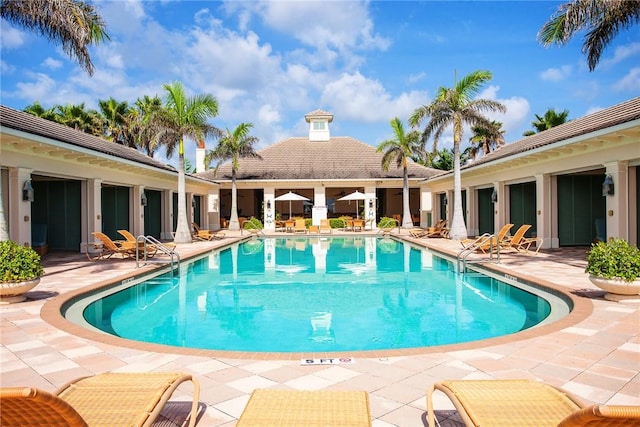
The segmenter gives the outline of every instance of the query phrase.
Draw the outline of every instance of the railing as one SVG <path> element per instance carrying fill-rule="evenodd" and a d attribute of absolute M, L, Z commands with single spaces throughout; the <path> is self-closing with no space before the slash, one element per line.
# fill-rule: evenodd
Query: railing
<path fill-rule="evenodd" d="M 457 257 L 456 270 L 461 273 L 465 273 L 467 263 L 495 262 L 500 263 L 500 243 L 495 234 L 485 233 L 464 247 L 458 252 Z M 489 258 L 487 259 L 467 260 L 468 256 L 479 250 L 489 253 Z M 496 258 L 494 262 L 493 258 L 494 253 L 496 254 Z"/>
<path fill-rule="evenodd" d="M 136 261 L 137 269 L 149 263 L 164 263 L 168 261 L 158 259 L 154 260 L 150 260 L 148 256 L 149 251 L 149 247 L 151 247 L 155 250 L 154 254 L 160 253 L 169 256 L 169 261 L 172 273 L 175 268 L 175 263 L 179 269 L 180 264 L 180 257 L 173 246 L 169 246 L 163 243 L 152 236 L 147 236 L 141 235 L 136 238 Z"/>

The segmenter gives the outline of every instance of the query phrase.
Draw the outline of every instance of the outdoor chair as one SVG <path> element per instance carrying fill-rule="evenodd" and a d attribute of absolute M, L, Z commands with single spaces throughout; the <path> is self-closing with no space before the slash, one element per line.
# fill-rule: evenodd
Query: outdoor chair
<path fill-rule="evenodd" d="M 117 230 L 117 232 L 125 238 L 125 241 L 135 243 L 139 240 L 135 237 L 132 233 L 125 229 Z M 156 253 L 157 249 L 157 245 L 154 243 L 147 243 L 148 257 L 152 257 Z M 174 249 L 176 245 L 172 242 L 164 242 L 160 244 L 168 249 Z M 153 249 L 153 253 L 149 256 L 150 251 L 149 248 Z"/>
<path fill-rule="evenodd" d="M 448 237 L 448 228 L 446 228 L 447 220 L 439 220 L 435 226 L 424 229 L 420 228 L 416 228 L 409 230 L 410 235 L 415 238 L 425 238 L 423 237 L 433 238 Z"/>
<path fill-rule="evenodd" d="M 215 232 L 208 230 L 204 230 L 200 228 L 198 224 L 192 223 L 194 231 L 192 235 L 194 240 L 205 241 L 210 241 L 222 239 L 226 236 L 224 232 Z"/>
<path fill-rule="evenodd" d="M 512 249 L 518 252 L 523 252 L 528 253 L 532 245 L 535 244 L 536 248 L 535 253 L 537 254 L 542 244 L 543 240 L 542 238 L 529 238 L 525 237 L 525 233 L 532 227 L 528 224 L 522 224 L 516 231 L 512 237 L 506 237 L 500 241 L 500 246 L 506 249 Z"/>
<path fill-rule="evenodd" d="M 193 385 L 193 400 L 189 417 L 189 427 L 195 426 L 199 402 L 199 383 L 190 375 L 172 372 L 151 373 L 107 373 L 75 379 L 53 393 L 29 387 L 0 388 L 0 424 L 4 427 L 34 427 L 38 426 L 61 427 L 109 426 L 113 427 L 136 426 L 151 426 L 173 393 L 182 382 L 191 381 Z"/>
<path fill-rule="evenodd" d="M 134 258 L 136 257 L 136 252 L 137 242 L 118 241 L 114 241 L 107 235 L 101 232 L 92 232 L 92 235 L 99 240 L 99 244 L 94 244 L 97 255 L 93 256 L 89 253 L 88 246 L 86 254 L 88 258 L 93 261 L 100 259 L 106 259 L 110 258 L 114 255 L 118 255 L 125 258 L 129 257 Z M 144 249 L 139 249 L 138 253 L 144 252 Z"/>
<path fill-rule="evenodd" d="M 296 219 L 294 225 L 293 231 L 296 233 L 298 232 L 302 232 L 307 233 L 306 222 L 304 219 Z"/>
<path fill-rule="evenodd" d="M 319 229 L 319 233 L 325 232 L 332 233 L 332 229 L 330 223 L 331 222 L 327 219 L 321 219 L 320 222 Z"/>
<path fill-rule="evenodd" d="M 435 416 L 433 404 L 433 393 L 437 390 L 442 392 L 453 402 L 464 425 L 468 427 L 487 426 L 498 427 L 502 426 L 535 427 L 620 426 L 638 426 L 640 422 L 640 406 L 609 406 L 597 405 L 587 406 L 580 400 L 565 390 L 533 380 L 509 380 L 456 380 L 439 382 L 432 385 L 427 393 L 427 415 L 429 427 L 435 427 Z"/>
<path fill-rule="evenodd" d="M 491 250 L 496 251 L 498 243 L 504 241 L 507 234 L 514 224 L 505 224 L 499 231 L 496 236 L 490 236 L 484 235 L 474 239 L 464 239 L 460 241 L 462 245 L 465 249 L 475 247 L 475 250 L 480 251 L 483 253 L 486 253 Z"/>

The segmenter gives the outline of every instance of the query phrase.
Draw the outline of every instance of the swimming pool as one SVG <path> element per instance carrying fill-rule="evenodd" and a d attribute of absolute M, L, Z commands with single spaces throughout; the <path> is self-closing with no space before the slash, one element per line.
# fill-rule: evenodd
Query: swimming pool
<path fill-rule="evenodd" d="M 426 347 L 473 341 L 514 333 L 529 328 L 563 314 L 550 307 L 563 307 L 551 296 L 540 297 L 534 289 L 521 289 L 496 278 L 477 273 L 457 274 L 452 261 L 436 256 L 430 251 L 394 239 L 370 237 L 256 238 L 222 249 L 182 266 L 178 275 L 163 274 L 134 285 L 127 283 L 76 303 L 68 312 L 72 320 L 123 338 L 182 347 L 222 350 L 262 352 L 335 352 Z"/>

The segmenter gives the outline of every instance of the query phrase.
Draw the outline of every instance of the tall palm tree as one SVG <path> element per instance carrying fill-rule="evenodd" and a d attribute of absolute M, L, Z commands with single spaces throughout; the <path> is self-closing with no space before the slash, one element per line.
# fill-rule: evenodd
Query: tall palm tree
<path fill-rule="evenodd" d="M 542 117 L 541 115 L 535 114 L 536 120 L 531 123 L 535 130 L 536 131 L 525 131 L 522 136 L 530 136 L 536 133 L 539 133 L 552 128 L 559 125 L 566 123 L 568 120 L 569 111 L 565 109 L 561 112 L 556 112 L 554 108 L 549 108 Z"/>
<path fill-rule="evenodd" d="M 402 122 L 396 117 L 389 122 L 394 133 L 394 138 L 386 140 L 380 143 L 377 148 L 378 153 L 384 152 L 382 159 L 382 166 L 385 171 L 389 170 L 390 163 L 395 160 L 397 167 L 403 166 L 403 205 L 402 228 L 413 228 L 413 223 L 410 210 L 409 195 L 408 170 L 408 162 L 412 157 L 423 158 L 425 157 L 424 145 L 420 142 L 420 135 L 418 131 L 405 132 Z"/>
<path fill-rule="evenodd" d="M 504 137 L 505 131 L 502 127 L 503 123 L 496 121 L 491 121 L 489 126 L 472 126 L 471 130 L 474 134 L 469 140 L 472 144 L 469 155 L 472 159 L 477 157 L 481 149 L 483 155 L 487 154 L 506 143 Z"/>
<path fill-rule="evenodd" d="M 45 109 L 37 100 L 34 103 L 27 106 L 23 109 L 23 111 L 35 116 L 52 121 L 55 121 L 55 112 L 54 108 Z"/>
<path fill-rule="evenodd" d="M 628 28 L 640 22 L 640 2 L 636 0 L 573 0 L 559 6 L 557 10 L 539 31 L 537 37 L 540 43 L 546 46 L 555 45 L 566 45 L 576 33 L 585 29 L 586 33 L 583 43 L 582 52 L 587 55 L 587 60 L 590 71 L 594 70 L 599 61 L 603 51 L 622 29 Z"/>
<path fill-rule="evenodd" d="M 93 6 L 87 2 L 76 0 L 2 0 L 0 7 L 0 17 L 12 23 L 33 31 L 62 46 L 64 52 L 78 63 L 89 75 L 93 75 L 94 69 L 88 49 L 89 45 L 96 44 L 109 39 L 104 21 Z"/>
<path fill-rule="evenodd" d="M 107 100 L 99 100 L 98 103 L 103 119 L 104 129 L 104 136 L 105 138 L 114 142 L 129 146 L 133 146 L 133 141 L 128 141 L 126 129 L 127 122 L 126 118 L 130 111 L 130 108 L 127 101 L 120 102 L 111 97 Z"/>
<path fill-rule="evenodd" d="M 463 239 L 467 237 L 467 233 L 462 210 L 461 191 L 460 156 L 460 144 L 463 132 L 463 125 L 480 126 L 489 126 L 490 122 L 482 113 L 486 111 L 493 111 L 506 112 L 506 107 L 497 101 L 485 99 L 474 99 L 483 85 L 492 78 L 492 72 L 483 70 L 477 70 L 465 76 L 454 84 L 453 88 L 440 87 L 431 103 L 417 108 L 410 118 L 409 123 L 414 127 L 418 127 L 422 122 L 427 121 L 422 136 L 423 143 L 433 136 L 433 148 L 436 152 L 438 141 L 448 126 L 453 126 L 454 176 L 454 210 L 449 236 L 453 239 Z"/>
<path fill-rule="evenodd" d="M 57 44 L 61 44 L 65 53 L 77 60 L 80 65 L 89 75 L 93 75 L 93 66 L 88 49 L 88 45 L 97 44 L 109 38 L 104 22 L 93 7 L 87 3 L 75 0 L 60 0 L 54 4 L 48 0 L 3 0 L 0 4 L 0 17 L 12 23 L 37 32 Z M 9 239 L 8 228 L 4 211 L 3 200 L 0 181 L 0 241 L 5 241 Z"/>
<path fill-rule="evenodd" d="M 209 166 L 212 161 L 218 161 L 214 171 L 216 174 L 220 165 L 226 161 L 231 160 L 232 181 L 232 196 L 231 215 L 229 225 L 229 230 L 240 230 L 237 209 L 237 190 L 236 177 L 239 166 L 239 158 L 254 158 L 263 159 L 255 150 L 254 146 L 259 140 L 257 137 L 248 135 L 254 124 L 249 123 L 240 123 L 232 132 L 227 128 L 219 138 L 218 144 L 214 149 L 207 152 L 205 158 L 205 165 Z"/>
<path fill-rule="evenodd" d="M 156 149 L 160 146 L 165 145 L 166 141 L 162 141 L 154 139 L 157 133 L 155 128 L 155 124 L 152 119 L 156 111 L 162 109 L 162 100 L 157 96 L 152 97 L 145 95 L 136 100 L 133 107 L 129 111 L 125 118 L 125 125 L 126 139 L 133 142 L 134 145 L 138 150 L 145 151 L 149 157 L 153 157 Z"/>
<path fill-rule="evenodd" d="M 54 109 L 55 115 L 54 120 L 59 123 L 95 136 L 103 136 L 103 124 L 104 120 L 96 110 L 86 108 L 84 103 L 78 104 L 55 105 Z"/>
<path fill-rule="evenodd" d="M 191 233 L 187 218 L 186 201 L 184 142 L 184 136 L 196 141 L 208 136 L 216 135 L 217 128 L 207 123 L 208 119 L 218 115 L 218 103 L 215 97 L 209 94 L 200 94 L 188 97 L 183 86 L 179 81 L 162 86 L 166 92 L 164 108 L 157 110 L 153 115 L 152 119 L 156 125 L 156 141 L 166 141 L 167 157 L 171 156 L 177 146 L 179 155 L 178 168 L 178 214 L 174 243 L 186 243 L 191 242 Z"/>

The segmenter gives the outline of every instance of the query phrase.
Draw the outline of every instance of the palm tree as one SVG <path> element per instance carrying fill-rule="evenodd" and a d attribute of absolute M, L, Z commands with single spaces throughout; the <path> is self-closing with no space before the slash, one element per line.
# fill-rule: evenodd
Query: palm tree
<path fill-rule="evenodd" d="M 168 157 L 172 155 L 177 145 L 179 158 L 178 165 L 178 214 L 174 243 L 186 243 L 191 242 L 191 234 L 187 216 L 185 175 L 184 138 L 186 136 L 193 140 L 197 141 L 207 136 L 217 135 L 217 129 L 207 123 L 208 119 L 218 115 L 218 103 L 215 97 L 209 94 L 201 94 L 188 97 L 183 86 L 180 82 L 163 85 L 166 94 L 164 107 L 154 112 L 152 120 L 157 128 L 155 141 L 165 141 Z"/>
<path fill-rule="evenodd" d="M 535 113 L 536 120 L 531 123 L 535 130 L 536 131 L 527 131 L 523 133 L 523 136 L 530 136 L 536 133 L 539 133 L 565 123 L 568 121 L 567 116 L 568 118 L 569 111 L 565 109 L 561 113 L 556 112 L 554 108 L 549 108 L 542 117 Z"/>
<path fill-rule="evenodd" d="M 471 131 L 475 134 L 468 140 L 473 144 L 470 148 L 469 153 L 469 157 L 473 159 L 476 158 L 481 149 L 484 156 L 492 151 L 506 143 L 504 137 L 505 131 L 502 127 L 503 123 L 496 121 L 491 121 L 489 127 L 478 125 L 480 126 L 472 126 Z"/>
<path fill-rule="evenodd" d="M 422 136 L 423 143 L 433 136 L 433 148 L 436 152 L 438 141 L 448 126 L 453 126 L 454 181 L 454 210 L 449 236 L 453 239 L 463 239 L 467 237 L 467 233 L 462 210 L 460 164 L 460 144 L 463 132 L 463 125 L 480 126 L 489 127 L 490 121 L 481 114 L 486 111 L 493 111 L 506 112 L 505 106 L 497 101 L 485 99 L 473 99 L 483 85 L 493 77 L 491 71 L 477 70 L 463 77 L 452 88 L 440 87 L 433 101 L 416 109 L 412 115 L 409 122 L 414 127 L 418 127 L 423 121 L 427 121 Z"/>
<path fill-rule="evenodd" d="M 209 166 L 212 161 L 217 160 L 218 162 L 213 173 L 217 173 L 218 167 L 225 161 L 231 160 L 232 182 L 232 196 L 231 215 L 229 225 L 229 230 L 240 230 L 237 209 L 237 192 L 236 177 L 239 166 L 239 158 L 263 158 L 254 150 L 254 145 L 259 141 L 257 137 L 248 135 L 254 124 L 249 123 L 240 123 L 232 132 L 227 128 L 219 139 L 218 144 L 213 150 L 207 152 L 205 158 L 205 165 Z"/>
<path fill-rule="evenodd" d="M 88 45 L 95 44 L 110 38 L 105 30 L 104 22 L 91 5 L 77 0 L 61 0 L 55 3 L 55 9 L 49 0 L 3 0 L 0 4 L 0 17 L 12 23 L 37 32 L 54 42 L 62 45 L 63 49 L 70 57 L 75 58 L 84 70 L 93 76 L 93 66 L 88 50 Z M 4 211 L 2 192 L 0 182 L 0 241 L 5 241 L 9 239 L 8 228 Z"/>
<path fill-rule="evenodd" d="M 394 132 L 394 138 L 386 140 L 380 143 L 377 148 L 378 153 L 384 152 L 382 159 L 382 168 L 388 172 L 390 163 L 395 160 L 397 167 L 403 166 L 403 207 L 402 228 L 413 228 L 413 223 L 410 210 L 409 197 L 408 168 L 408 161 L 414 156 L 422 159 L 425 155 L 424 145 L 420 142 L 420 134 L 416 131 L 412 131 L 406 134 L 401 120 L 396 117 L 389 122 Z"/>
<path fill-rule="evenodd" d="M 104 126 L 104 134 L 105 138 L 114 142 L 129 146 L 134 145 L 132 140 L 128 142 L 126 128 L 127 122 L 126 118 L 130 111 L 130 108 L 127 101 L 119 102 L 112 97 L 107 100 L 98 100 L 100 111 L 102 114 Z"/>
<path fill-rule="evenodd" d="M 2 0 L 0 7 L 0 17 L 12 23 L 33 31 L 62 46 L 64 52 L 78 63 L 89 75 L 93 75 L 94 69 L 88 49 L 90 44 L 98 44 L 106 39 L 109 40 L 104 21 L 91 4 L 77 0 L 28 0 Z"/>
<path fill-rule="evenodd" d="M 54 109 L 54 121 L 64 125 L 89 134 L 97 136 L 103 136 L 103 119 L 97 111 L 92 109 L 87 110 L 84 103 L 78 104 L 55 105 Z"/>
<path fill-rule="evenodd" d="M 634 24 L 640 22 L 640 2 L 636 0 L 573 0 L 559 6 L 555 13 L 543 26 L 538 33 L 537 37 L 540 43 L 547 47 L 552 44 L 561 45 L 566 45 L 575 34 L 583 30 L 587 32 L 583 41 L 582 52 L 587 55 L 587 60 L 590 72 L 594 70 L 605 48 L 622 29 L 629 28 Z"/>
<path fill-rule="evenodd" d="M 145 151 L 149 157 L 153 157 L 156 149 L 160 146 L 165 145 L 165 141 L 156 140 L 155 137 L 157 133 L 154 128 L 155 124 L 152 119 L 156 111 L 162 109 L 162 100 L 157 96 L 152 97 L 145 95 L 134 102 L 134 107 L 130 108 L 128 113 L 125 117 L 125 127 L 126 139 L 133 142 L 133 144 L 138 150 Z"/>
<path fill-rule="evenodd" d="M 37 100 L 33 104 L 29 105 L 23 109 L 23 111 L 35 116 L 51 121 L 55 121 L 55 113 L 54 108 L 45 109 Z"/>

